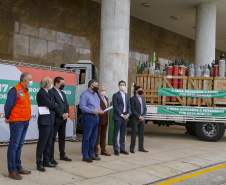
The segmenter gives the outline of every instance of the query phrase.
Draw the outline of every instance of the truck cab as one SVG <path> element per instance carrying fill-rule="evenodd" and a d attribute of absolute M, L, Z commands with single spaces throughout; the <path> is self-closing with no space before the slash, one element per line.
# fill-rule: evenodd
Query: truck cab
<path fill-rule="evenodd" d="M 60 68 L 73 69 L 79 70 L 79 77 L 77 83 L 78 83 L 76 87 L 76 93 L 75 104 L 77 108 L 76 112 L 77 116 L 77 127 L 76 131 L 79 133 L 82 133 L 81 112 L 81 111 L 79 108 L 80 97 L 81 93 L 85 91 L 88 87 L 88 82 L 92 79 L 98 79 L 98 73 L 97 69 L 91 60 L 80 60 L 75 64 L 61 64 Z"/>

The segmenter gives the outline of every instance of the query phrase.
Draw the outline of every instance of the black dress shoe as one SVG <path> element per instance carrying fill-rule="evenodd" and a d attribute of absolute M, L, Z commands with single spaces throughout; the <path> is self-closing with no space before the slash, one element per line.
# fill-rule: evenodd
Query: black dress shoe
<path fill-rule="evenodd" d="M 98 161 L 102 159 L 99 157 L 94 156 L 90 157 L 92 160 L 95 160 Z"/>
<path fill-rule="evenodd" d="M 43 166 L 46 167 L 56 167 L 56 165 L 51 163 L 52 162 L 47 162 L 49 163 L 43 163 Z"/>
<path fill-rule="evenodd" d="M 73 160 L 69 158 L 65 155 L 63 156 L 62 157 L 61 155 L 60 160 L 68 161 L 72 161 Z"/>
<path fill-rule="evenodd" d="M 46 170 L 43 166 L 44 165 L 37 165 L 37 170 L 43 172 L 47 171 Z"/>
<path fill-rule="evenodd" d="M 54 158 L 50 158 L 50 163 L 53 164 L 58 165 L 59 164 Z"/>
<path fill-rule="evenodd" d="M 131 151 L 129 152 L 134 154 L 136 152 L 133 150 L 129 150 Z"/>
<path fill-rule="evenodd" d="M 126 155 L 130 155 L 129 154 L 127 151 L 123 150 L 122 150 L 119 152 Z"/>
<path fill-rule="evenodd" d="M 143 149 L 138 151 L 145 152 L 149 152 L 147 150 Z"/>
<path fill-rule="evenodd" d="M 118 156 L 119 156 L 119 152 L 118 151 L 114 151 L 114 154 Z"/>
<path fill-rule="evenodd" d="M 90 158 L 83 158 L 82 160 L 89 163 L 92 163 L 94 161 Z"/>

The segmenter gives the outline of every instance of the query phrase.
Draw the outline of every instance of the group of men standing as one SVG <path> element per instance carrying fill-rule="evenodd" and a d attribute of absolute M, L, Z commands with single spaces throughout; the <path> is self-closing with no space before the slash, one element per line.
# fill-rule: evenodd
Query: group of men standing
<path fill-rule="evenodd" d="M 56 167 L 58 163 L 54 158 L 54 144 L 58 132 L 60 160 L 73 161 L 65 155 L 65 146 L 66 124 L 69 113 L 69 106 L 67 102 L 66 96 L 63 90 L 65 85 L 63 77 L 56 77 L 54 80 L 54 86 L 52 89 L 52 79 L 49 77 L 44 77 L 40 83 L 40 89 L 36 98 L 39 110 L 38 123 L 39 135 L 36 153 L 36 158 L 37 170 L 44 172 L 46 171 L 45 167 Z M 29 174 L 32 172 L 22 168 L 20 159 L 21 155 L 21 151 L 29 124 L 31 116 L 31 104 L 28 89 L 33 83 L 31 74 L 27 73 L 22 73 L 19 84 L 9 90 L 5 106 L 5 122 L 9 124 L 10 132 L 10 139 L 7 153 L 9 177 L 18 180 L 22 179 L 21 174 Z M 106 108 L 109 108 L 109 102 L 106 96 L 106 90 L 104 86 L 99 86 L 97 80 L 90 80 L 88 84 L 88 89 L 81 94 L 80 99 L 80 108 L 82 111 L 83 137 L 82 142 L 82 149 L 83 161 L 90 163 L 94 160 L 100 160 L 98 149 L 98 144 L 100 140 L 101 155 L 112 156 L 106 150 L 106 135 L 108 126 L 109 112 Z M 143 148 L 144 128 L 144 119 L 146 115 L 146 106 L 144 98 L 140 96 L 143 94 L 142 87 L 137 86 L 133 97 L 131 98 L 125 93 L 126 89 L 126 84 L 123 80 L 118 83 L 119 91 L 113 95 L 113 104 L 114 112 L 113 117 L 114 123 L 113 144 L 114 154 L 117 155 L 120 153 L 128 155 L 129 154 L 125 149 L 125 138 L 128 119 L 131 119 L 132 125 L 132 129 L 130 149 L 131 154 L 136 152 L 134 150 L 135 146 L 137 129 L 139 129 L 139 151 L 148 152 Z M 119 130 L 120 132 L 120 151 L 117 141 Z"/>
<path fill-rule="evenodd" d="M 47 109 L 50 113 L 41 114 L 39 111 L 38 121 L 39 137 L 36 152 L 36 158 L 37 170 L 38 170 L 43 172 L 47 170 L 43 167 L 55 167 L 58 163 L 54 158 L 54 145 L 56 138 L 58 132 L 59 144 L 60 156 L 60 160 L 71 161 L 65 154 L 65 132 L 67 119 L 69 115 L 69 108 L 65 94 L 62 90 L 64 89 L 64 79 L 61 77 L 56 77 L 54 80 L 54 87 L 50 89 L 52 85 L 52 79 L 49 77 L 44 77 L 40 83 L 40 89 L 37 95 L 37 103 L 39 108 L 43 108 Z M 21 151 L 27 131 L 29 125 L 29 121 L 31 117 L 31 104 L 29 95 L 28 91 L 28 87 L 31 87 L 33 83 L 32 79 L 32 75 L 28 73 L 22 73 L 20 78 L 20 82 L 15 86 L 9 90 L 6 102 L 4 109 L 5 113 L 5 122 L 9 124 L 10 132 L 10 137 L 8 149 L 7 154 L 9 177 L 16 180 L 22 180 L 21 174 L 31 174 L 31 171 L 26 170 L 22 168 L 20 157 L 21 157 Z"/>
<path fill-rule="evenodd" d="M 101 86 L 100 85 L 100 89 L 96 80 L 91 80 L 88 85 L 88 89 L 80 95 L 80 108 L 82 112 L 83 135 L 82 146 L 83 161 L 91 163 L 94 160 L 98 160 L 97 161 L 101 159 L 98 154 L 98 147 L 99 137 L 100 135 L 100 139 L 101 155 L 111 156 L 106 150 L 106 135 L 109 113 L 109 111 L 103 111 L 110 106 L 109 105 L 108 99 L 105 95 L 106 91 L 105 87 Z M 121 80 L 118 84 L 119 88 L 119 91 L 113 95 L 113 104 L 114 112 L 113 117 L 114 123 L 113 142 L 113 146 L 114 154 L 117 155 L 120 153 L 128 155 L 129 153 L 125 149 L 125 139 L 127 124 L 131 113 L 132 130 L 131 139 L 130 152 L 135 153 L 134 149 L 135 147 L 137 129 L 139 129 L 139 151 L 144 152 L 149 152 L 143 148 L 145 116 L 146 116 L 146 106 L 145 99 L 141 96 L 143 92 L 141 87 L 137 86 L 136 85 L 134 95 L 130 100 L 129 95 L 125 93 L 126 89 L 126 82 Z M 119 131 L 120 131 L 119 144 L 120 142 L 120 151 L 119 149 L 117 140 Z"/>
<path fill-rule="evenodd" d="M 55 167 L 58 163 L 54 158 L 54 145 L 56 138 L 58 132 L 59 143 L 60 160 L 71 161 L 65 154 L 65 143 L 66 125 L 67 119 L 69 115 L 69 105 L 68 105 L 65 93 L 62 91 L 65 85 L 63 77 L 56 77 L 54 80 L 54 86 L 55 87 L 51 88 L 52 83 L 52 79 L 49 77 L 44 77 L 40 83 L 40 88 L 41 88 L 37 94 L 37 103 L 39 108 L 45 108 L 49 110 L 49 114 L 43 114 L 39 113 L 38 121 L 39 137 L 37 146 L 36 157 L 37 170 L 38 170 L 43 172 L 47 170 L 43 167 Z"/>

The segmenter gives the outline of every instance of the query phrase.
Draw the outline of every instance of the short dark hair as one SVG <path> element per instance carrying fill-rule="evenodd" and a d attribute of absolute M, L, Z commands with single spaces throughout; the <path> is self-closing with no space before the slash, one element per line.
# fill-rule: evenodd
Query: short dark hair
<path fill-rule="evenodd" d="M 23 82 L 24 79 L 28 79 L 28 76 L 31 75 L 27 72 L 25 72 L 21 74 L 20 78 L 20 82 Z"/>
<path fill-rule="evenodd" d="M 88 84 L 88 88 L 95 82 L 99 83 L 98 82 L 98 81 L 94 79 L 93 79 L 89 81 Z"/>
<path fill-rule="evenodd" d="M 118 85 L 120 85 L 120 83 L 125 83 L 126 86 L 126 82 L 122 80 L 120 81 L 119 81 Z"/>
<path fill-rule="evenodd" d="M 135 90 L 136 91 L 141 88 L 143 88 L 139 86 L 135 86 L 134 92 L 134 96 L 136 94 Z"/>
<path fill-rule="evenodd" d="M 60 77 L 55 77 L 54 82 L 54 87 L 56 83 L 60 83 L 61 80 L 64 80 L 64 78 Z"/>

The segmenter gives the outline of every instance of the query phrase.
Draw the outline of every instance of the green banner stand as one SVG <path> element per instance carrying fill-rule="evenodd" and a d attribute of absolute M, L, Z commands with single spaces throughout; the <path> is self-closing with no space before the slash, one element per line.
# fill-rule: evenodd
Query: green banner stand
<path fill-rule="evenodd" d="M 108 145 L 113 145 L 113 136 L 114 126 L 114 122 L 113 117 L 114 109 L 111 109 L 109 112 L 109 119 L 108 134 Z M 111 106 L 114 104 L 111 102 L 110 105 Z"/>

